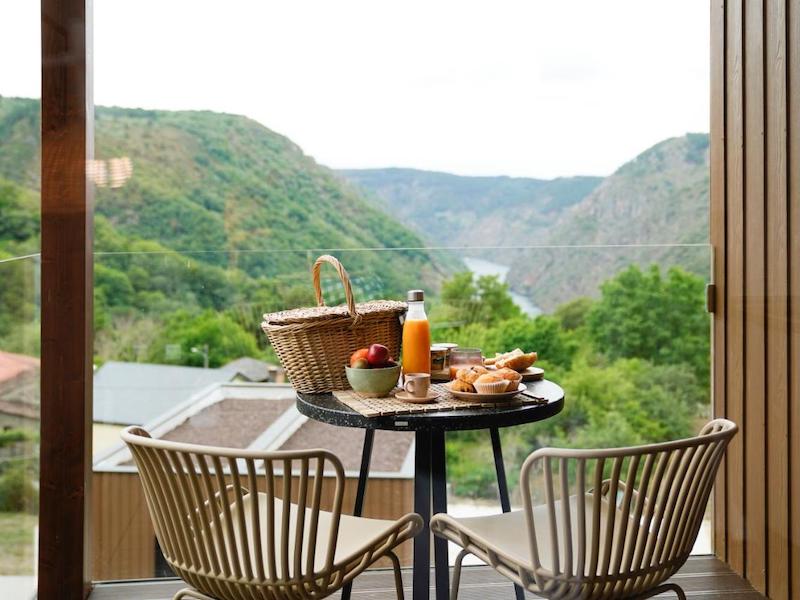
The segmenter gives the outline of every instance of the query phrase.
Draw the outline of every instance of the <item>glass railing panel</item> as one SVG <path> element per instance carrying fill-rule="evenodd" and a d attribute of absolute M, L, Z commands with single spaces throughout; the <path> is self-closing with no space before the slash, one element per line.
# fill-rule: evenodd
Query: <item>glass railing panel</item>
<path fill-rule="evenodd" d="M 35 576 L 37 565 L 39 476 L 40 350 L 39 318 L 40 312 L 40 265 L 38 255 L 26 258 L 0 258 L 0 363 L 0 597 L 16 600 L 28 600 L 34 597 L 36 588 Z"/>
<path fill-rule="evenodd" d="M 315 304 L 309 268 L 317 255 L 331 251 L 347 267 L 356 300 L 402 299 L 407 288 L 425 288 L 433 341 L 480 347 L 486 356 L 519 348 L 540 353 L 537 365 L 565 389 L 567 400 L 563 413 L 546 421 L 503 430 L 502 438 L 513 507 L 522 506 L 517 477 L 522 463 L 531 451 L 543 446 L 606 447 L 649 443 L 693 435 L 709 416 L 709 317 L 703 304 L 710 271 L 710 248 L 705 244 L 619 245 L 602 247 L 519 247 L 454 249 L 309 249 L 248 254 L 250 264 L 270 264 L 275 275 L 254 277 L 233 265 L 241 259 L 228 252 L 95 253 L 96 292 L 94 474 L 106 492 L 94 509 L 94 536 L 99 545 L 94 575 L 99 579 L 140 578 L 171 574 L 155 544 L 133 464 L 122 447 L 118 433 L 129 424 L 144 425 L 166 439 L 243 447 L 296 448 L 312 442 L 339 452 L 351 479 L 356 478 L 361 448 L 342 439 L 360 434 L 327 426 L 318 432 L 299 430 L 277 442 L 275 427 L 294 427 L 289 416 L 295 395 L 260 327 L 263 312 Z M 496 478 L 487 431 L 447 434 L 448 480 L 451 511 L 459 515 L 498 511 Z M 367 514 L 394 504 L 384 494 L 400 490 L 411 510 L 410 435 L 387 433 L 373 476 L 377 481 L 392 480 L 397 489 L 375 484 L 367 501 Z M 329 305 L 344 302 L 343 286 L 333 270 L 323 266 L 321 288 Z M 125 502 L 125 519 L 103 518 L 117 502 Z M 710 542 L 706 523 L 696 549 L 708 552 Z"/>
<path fill-rule="evenodd" d="M 40 103 L 41 83 L 40 4 L 34 2 L 0 3 L 0 72 L 0 598 L 12 600 L 31 600 L 36 594 L 38 527 L 40 412 L 40 241 Z"/>
<path fill-rule="evenodd" d="M 457 6 L 461 34 L 451 26 L 453 12 L 412 3 L 394 17 L 407 26 L 384 28 L 385 13 L 346 2 L 314 7 L 315 20 L 293 5 L 195 4 L 192 29 L 174 27 L 184 16 L 175 6 L 129 12 L 103 0 L 96 2 L 96 155 L 89 172 L 96 187 L 94 473 L 107 495 L 93 508 L 95 579 L 142 578 L 169 574 L 154 540 L 134 466 L 119 443 L 123 426 L 139 424 L 166 438 L 248 447 L 300 447 L 323 440 L 341 455 L 350 476 L 358 469 L 357 444 L 341 445 L 341 432 L 301 427 L 290 418 L 293 390 L 260 328 L 262 313 L 315 304 L 309 271 L 317 255 L 331 252 L 348 268 L 356 299 L 403 299 L 408 289 L 424 287 L 434 340 L 481 347 L 486 355 L 514 349 L 536 350 L 548 376 L 566 387 L 568 408 L 553 420 L 503 432 L 513 505 L 520 506 L 517 476 L 522 459 L 540 445 L 609 445 L 654 441 L 693 432 L 708 413 L 708 319 L 703 307 L 703 288 L 708 279 L 708 145 L 707 126 L 707 12 L 690 3 L 625 4 L 611 28 L 574 27 L 574 3 L 477 9 Z M 483 432 L 448 436 L 451 504 L 456 512 L 497 510 L 493 462 Z M 386 437 L 367 513 L 382 517 L 392 494 L 410 501 L 409 440 L 399 435 Z M 329 305 L 343 302 L 344 292 L 332 269 L 323 269 L 322 292 Z M 663 53 L 672 30 L 663 23 L 689 24 L 681 51 Z M 136 31 L 149 30 L 148 48 L 134 53 Z M 580 5 L 588 24 L 607 9 Z M 411 33 L 414 51 L 398 53 Z M 254 410 L 245 403 L 255 399 L 268 407 Z M 336 19 L 337 29 L 313 25 Z M 264 22 L 274 35 L 261 36 Z"/>

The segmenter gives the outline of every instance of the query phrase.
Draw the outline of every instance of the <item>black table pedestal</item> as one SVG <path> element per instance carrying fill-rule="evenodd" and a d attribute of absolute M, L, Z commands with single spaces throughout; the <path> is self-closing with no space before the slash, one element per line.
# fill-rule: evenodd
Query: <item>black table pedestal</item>
<path fill-rule="evenodd" d="M 434 431 L 432 435 L 431 461 L 432 467 L 432 506 L 434 514 L 447 512 L 447 487 L 446 466 L 445 435 L 444 431 Z M 449 578 L 448 541 L 440 537 L 434 537 L 435 578 L 436 599 L 449 600 Z"/>
<path fill-rule="evenodd" d="M 505 513 L 510 512 L 511 509 L 503 458 L 499 432 L 498 428 L 491 428 L 490 432 L 498 486 L 498 489 L 502 511 Z M 524 593 L 523 588 L 514 584 L 516 600 L 524 600 Z"/>
<path fill-rule="evenodd" d="M 362 515 L 364 499 L 368 480 L 374 437 L 375 430 L 371 429 L 365 429 L 365 434 L 357 489 L 354 508 L 353 515 L 358 517 Z M 352 585 L 352 581 L 346 584 L 342 589 L 341 600 L 349 600 L 351 593 Z"/>

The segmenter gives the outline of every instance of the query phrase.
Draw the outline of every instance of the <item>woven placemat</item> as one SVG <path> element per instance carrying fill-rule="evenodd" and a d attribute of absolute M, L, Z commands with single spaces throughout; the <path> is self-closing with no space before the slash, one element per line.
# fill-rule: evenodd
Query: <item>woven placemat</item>
<path fill-rule="evenodd" d="M 401 388 L 395 388 L 388 396 L 378 398 L 366 397 L 352 390 L 338 390 L 333 392 L 334 396 L 340 401 L 357 412 L 367 417 L 385 416 L 434 412 L 471 408 L 494 408 L 500 406 L 504 407 L 527 404 L 536 404 L 542 401 L 524 396 L 517 396 L 510 400 L 498 403 L 479 402 L 457 398 L 451 394 L 444 384 L 431 384 L 430 388 L 440 395 L 433 402 L 425 404 L 413 404 L 399 399 L 393 396 Z"/>

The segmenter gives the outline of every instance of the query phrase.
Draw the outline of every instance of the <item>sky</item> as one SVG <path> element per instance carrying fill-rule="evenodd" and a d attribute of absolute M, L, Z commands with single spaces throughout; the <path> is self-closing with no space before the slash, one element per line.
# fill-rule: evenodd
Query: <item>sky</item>
<path fill-rule="evenodd" d="M 319 162 L 334 168 L 410 167 L 473 175 L 508 175 L 546 178 L 575 175 L 606 175 L 656 142 L 691 131 L 708 131 L 709 110 L 709 3 L 696 0 L 280 0 L 94 0 L 95 104 L 167 109 L 200 109 L 243 114 L 292 139 Z M 34 0 L 2 0 L 0 10 L 0 95 L 39 97 L 39 3 Z"/>

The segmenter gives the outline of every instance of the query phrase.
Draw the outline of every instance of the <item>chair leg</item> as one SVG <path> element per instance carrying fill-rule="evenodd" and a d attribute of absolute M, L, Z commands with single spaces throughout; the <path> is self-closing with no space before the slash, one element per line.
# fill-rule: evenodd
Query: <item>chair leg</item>
<path fill-rule="evenodd" d="M 194 600 L 217 600 L 208 596 L 207 596 L 192 588 L 187 587 L 180 590 L 173 596 L 173 600 L 181 600 L 186 598 Z"/>
<path fill-rule="evenodd" d="M 673 591 L 679 600 L 687 600 L 684 592 L 681 587 L 673 583 L 667 583 L 669 584 L 664 584 L 650 590 L 636 597 L 631 600 L 644 600 L 668 591 Z"/>
<path fill-rule="evenodd" d="M 460 583 L 460 578 L 463 559 L 469 553 L 465 548 L 457 555 L 454 566 L 452 583 L 450 593 L 450 600 L 457 600 Z"/>
<path fill-rule="evenodd" d="M 401 568 L 398 557 L 391 550 L 387 555 L 392 563 L 394 575 L 397 599 L 400 600 L 404 600 L 404 593 Z"/>

